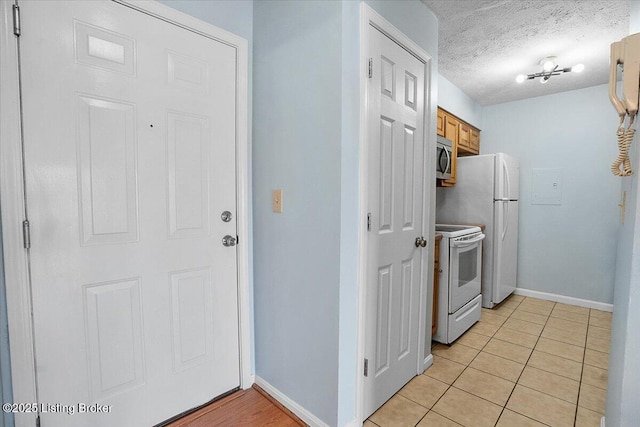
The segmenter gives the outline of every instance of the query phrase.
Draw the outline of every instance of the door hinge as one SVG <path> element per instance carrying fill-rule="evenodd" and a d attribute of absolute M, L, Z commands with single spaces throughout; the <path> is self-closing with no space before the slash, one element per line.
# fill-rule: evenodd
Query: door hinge
<path fill-rule="evenodd" d="M 371 78 L 372 78 L 373 70 L 372 58 L 369 58 L 368 63 L 368 77 Z"/>
<path fill-rule="evenodd" d="M 371 213 L 368 213 L 367 216 L 367 231 L 371 231 Z"/>
<path fill-rule="evenodd" d="M 366 357 L 364 360 L 364 376 L 367 377 L 368 377 L 368 360 Z"/>
<path fill-rule="evenodd" d="M 24 248 L 26 249 L 30 249 L 31 245 L 30 240 L 30 225 L 28 220 L 24 220 L 22 224 L 23 226 L 23 240 Z"/>
<path fill-rule="evenodd" d="M 13 7 L 13 31 L 14 35 L 19 36 L 20 36 L 21 32 L 20 23 L 21 25 L 20 16 L 20 11 L 19 6 L 14 4 Z"/>

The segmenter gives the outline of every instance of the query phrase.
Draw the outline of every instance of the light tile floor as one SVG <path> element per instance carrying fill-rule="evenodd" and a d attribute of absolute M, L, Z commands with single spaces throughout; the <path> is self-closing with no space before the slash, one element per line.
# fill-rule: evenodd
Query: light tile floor
<path fill-rule="evenodd" d="M 599 427 L 605 407 L 610 339 L 611 313 L 537 299 L 513 295 L 492 310 L 483 309 L 481 320 L 450 346 L 434 343 L 432 349 L 434 363 L 425 373 L 414 378 L 365 422 L 365 427 L 401 427 L 405 426 L 434 427 L 535 427 L 539 426 L 566 427 Z"/>

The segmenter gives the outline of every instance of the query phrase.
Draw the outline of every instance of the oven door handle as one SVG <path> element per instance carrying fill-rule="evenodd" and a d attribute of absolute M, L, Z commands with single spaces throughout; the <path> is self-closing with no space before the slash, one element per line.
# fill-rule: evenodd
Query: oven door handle
<path fill-rule="evenodd" d="M 486 237 L 485 234 L 481 234 L 476 237 L 476 238 L 468 240 L 456 241 L 455 240 L 450 242 L 451 246 L 454 247 L 461 248 L 470 246 L 478 242 L 483 240 Z"/>

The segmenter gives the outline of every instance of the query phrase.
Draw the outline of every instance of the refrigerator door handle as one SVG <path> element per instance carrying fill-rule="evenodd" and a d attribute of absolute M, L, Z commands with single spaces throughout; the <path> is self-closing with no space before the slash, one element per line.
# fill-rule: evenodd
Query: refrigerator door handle
<path fill-rule="evenodd" d="M 508 230 L 509 222 L 509 204 L 511 204 L 507 201 L 508 202 L 503 202 L 504 208 L 504 213 L 503 222 L 504 220 L 502 235 L 500 240 L 504 241 L 506 234 Z"/>
<path fill-rule="evenodd" d="M 501 161 L 506 185 L 506 194 L 505 194 L 507 199 L 511 199 L 510 187 L 509 172 L 507 165 L 503 157 L 501 157 Z"/>

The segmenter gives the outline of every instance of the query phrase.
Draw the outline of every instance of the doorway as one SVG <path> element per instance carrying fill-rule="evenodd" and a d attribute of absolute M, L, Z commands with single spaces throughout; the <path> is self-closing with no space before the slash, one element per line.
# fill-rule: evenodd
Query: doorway
<path fill-rule="evenodd" d="M 20 53 L 24 168 L 23 189 L 19 181 L 2 187 L 3 200 L 18 198 L 23 210 L 3 215 L 3 222 L 20 213 L 25 221 L 23 243 L 10 234 L 4 240 L 23 254 L 6 266 L 29 292 L 15 289 L 10 324 L 24 334 L 11 342 L 14 362 L 15 401 L 59 402 L 70 405 L 57 413 L 42 411 L 38 415 L 49 425 L 148 425 L 162 421 L 238 387 L 247 385 L 247 343 L 246 242 L 237 245 L 238 236 L 246 240 L 246 148 L 246 42 L 194 19 L 189 29 L 170 18 L 185 18 L 161 5 L 147 4 L 144 9 L 114 2 L 47 2 L 36 5 L 20 3 Z M 33 311 L 33 322 L 17 325 L 25 310 Z M 3 13 L 7 16 L 12 5 L 3 3 Z M 80 411 L 93 406 L 104 411 Z"/>
<path fill-rule="evenodd" d="M 374 11 L 363 4 L 361 35 L 363 41 L 364 63 L 368 65 L 365 86 L 365 122 L 361 127 L 365 135 L 362 143 L 363 169 L 362 175 L 366 224 L 360 267 L 363 271 L 361 285 L 361 343 L 363 365 L 360 397 L 361 411 L 359 419 L 364 419 L 380 406 L 414 376 L 420 373 L 431 363 L 429 347 L 430 337 L 428 298 L 432 271 L 427 265 L 432 258 L 433 216 L 432 201 L 435 172 L 432 166 L 436 145 L 431 135 L 430 92 L 430 56 Z"/>

